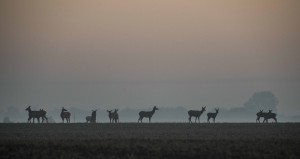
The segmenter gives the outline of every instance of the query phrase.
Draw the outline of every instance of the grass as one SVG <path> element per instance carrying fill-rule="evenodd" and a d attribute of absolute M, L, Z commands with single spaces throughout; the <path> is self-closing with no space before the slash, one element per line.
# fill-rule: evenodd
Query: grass
<path fill-rule="evenodd" d="M 227 123 L 205 124 L 169 123 L 164 123 L 142 124 L 132 123 L 112 124 L 103 123 L 99 124 L 0 124 L 0 158 L 58 158 L 176 158 L 261 158 L 300 158 L 300 123 L 295 123 L 262 124 L 246 123 Z"/>

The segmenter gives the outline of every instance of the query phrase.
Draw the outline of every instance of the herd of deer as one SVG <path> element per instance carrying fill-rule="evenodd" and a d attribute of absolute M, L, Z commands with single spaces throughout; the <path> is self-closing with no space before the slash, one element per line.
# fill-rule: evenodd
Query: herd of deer
<path fill-rule="evenodd" d="M 30 106 L 24 110 L 28 111 L 28 114 L 29 118 L 28 119 L 28 123 L 31 123 L 31 119 L 32 119 L 34 124 L 35 117 L 36 119 L 37 117 L 38 123 L 40 123 L 40 118 L 42 118 L 43 123 L 45 119 L 48 122 L 46 115 L 47 112 L 45 110 L 41 109 L 38 111 L 33 111 L 31 110 L 31 106 Z M 264 118 L 263 123 L 268 123 L 268 119 L 272 119 L 276 122 L 277 122 L 276 113 L 272 113 L 272 110 L 269 110 L 269 112 L 263 112 L 263 110 L 261 110 L 256 114 L 257 116 L 256 122 L 260 123 L 260 118 Z M 206 109 L 206 107 L 202 107 L 201 111 L 197 110 L 189 110 L 188 113 L 189 117 L 188 119 L 190 124 L 192 122 L 191 118 L 195 116 L 195 123 L 198 121 L 200 124 L 200 117 Z M 152 110 L 153 111 L 141 111 L 139 112 L 139 116 L 138 123 L 140 122 L 142 123 L 143 118 L 148 118 L 150 124 L 151 120 L 151 119 L 156 110 L 159 110 L 155 105 Z M 119 121 L 118 109 L 114 109 L 116 110 L 107 110 L 110 123 L 118 123 Z M 71 113 L 69 112 L 64 108 L 62 108 L 60 115 L 62 119 L 63 124 L 65 118 L 67 123 L 70 123 L 70 119 Z M 216 107 L 215 112 L 211 112 L 207 113 L 207 121 L 209 124 L 211 117 L 214 123 L 215 123 L 215 119 L 219 112 L 219 111 L 218 107 L 217 109 Z M 96 111 L 98 110 L 92 110 L 92 112 L 91 116 L 87 116 L 86 118 L 86 122 L 92 123 L 96 123 Z"/>

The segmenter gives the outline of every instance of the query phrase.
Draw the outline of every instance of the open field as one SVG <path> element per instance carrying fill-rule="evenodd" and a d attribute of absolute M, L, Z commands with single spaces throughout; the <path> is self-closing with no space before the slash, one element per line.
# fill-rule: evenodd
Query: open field
<path fill-rule="evenodd" d="M 251 123 L 233 123 L 201 124 L 173 123 L 162 123 L 144 124 L 130 123 L 110 124 L 106 123 L 92 124 L 0 124 L 0 158 L 70 158 L 300 158 L 300 123 L 257 124 Z"/>

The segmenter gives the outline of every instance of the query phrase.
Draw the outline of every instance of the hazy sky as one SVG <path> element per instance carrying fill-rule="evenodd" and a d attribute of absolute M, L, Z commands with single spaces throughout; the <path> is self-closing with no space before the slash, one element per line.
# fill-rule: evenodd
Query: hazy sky
<path fill-rule="evenodd" d="M 299 71 L 300 51 L 300 0 L 221 0 L 217 1 L 207 0 L 145 0 L 97 1 L 53 0 L 49 1 L 29 0 L 24 1 L 0 0 L 0 111 L 7 106 L 25 107 L 29 105 L 40 105 L 47 109 L 64 106 L 69 107 L 73 106 L 90 108 L 129 107 L 150 108 L 154 105 L 165 106 L 182 106 L 195 109 L 206 104 L 209 110 L 218 107 L 240 107 L 255 91 L 272 91 L 279 100 L 279 112 L 288 115 L 300 114 L 300 75 Z"/>

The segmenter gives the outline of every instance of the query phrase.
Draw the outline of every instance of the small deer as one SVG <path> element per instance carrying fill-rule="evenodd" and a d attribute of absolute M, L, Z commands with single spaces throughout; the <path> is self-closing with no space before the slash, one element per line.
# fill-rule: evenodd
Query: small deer
<path fill-rule="evenodd" d="M 257 112 L 256 114 L 257 118 L 256 119 L 256 123 L 260 123 L 260 118 L 264 116 L 265 112 L 264 114 L 263 110 L 259 110 L 258 114 Z"/>
<path fill-rule="evenodd" d="M 111 124 L 112 120 L 113 122 L 113 112 L 112 111 L 114 110 L 107 110 L 109 119 Z"/>
<path fill-rule="evenodd" d="M 276 119 L 277 114 L 276 113 L 272 113 L 272 109 L 271 111 L 270 109 L 268 113 L 264 113 L 264 114 L 263 118 L 264 117 L 263 123 L 266 123 L 264 122 L 268 123 L 268 119 L 272 119 L 276 122 L 274 123 L 277 123 L 277 117 Z"/>
<path fill-rule="evenodd" d="M 86 119 L 87 124 L 88 122 L 92 123 L 96 123 L 96 111 L 98 110 L 92 110 L 92 112 L 91 116 L 87 116 Z"/>
<path fill-rule="evenodd" d="M 216 110 L 215 108 L 216 112 L 214 113 L 209 112 L 211 113 L 207 113 L 207 122 L 209 123 L 210 122 L 210 118 L 213 118 L 213 122 L 215 123 L 215 119 L 219 111 L 219 108 L 217 108 Z"/>
<path fill-rule="evenodd" d="M 155 106 L 154 106 L 152 111 L 140 111 L 139 114 L 138 124 L 140 120 L 141 122 L 141 124 L 144 117 L 146 118 L 149 118 L 149 123 L 151 123 L 151 119 L 156 110 L 160 110 Z"/>
<path fill-rule="evenodd" d="M 112 113 L 112 116 L 113 122 L 118 123 L 119 123 L 119 116 L 117 110 L 118 112 L 118 109 L 114 109 L 116 110 Z"/>
<path fill-rule="evenodd" d="M 199 124 L 200 122 L 200 117 L 205 110 L 206 110 L 206 106 L 201 108 L 203 109 L 201 111 L 195 110 L 190 110 L 188 111 L 189 119 L 188 117 L 189 123 L 191 123 L 191 119 L 194 115 L 195 119 L 195 124 L 197 119 L 198 119 Z"/>
<path fill-rule="evenodd" d="M 44 111 L 46 110 L 40 109 L 40 114 L 42 118 L 42 122 L 43 124 L 45 119 L 48 124 L 48 118 L 46 117 L 46 113 L 48 112 Z"/>
<path fill-rule="evenodd" d="M 66 122 L 69 123 L 70 123 L 70 116 L 71 116 L 70 112 L 69 112 L 63 107 L 62 106 L 62 110 L 60 114 L 61 117 L 64 124 L 64 119 L 66 119 Z"/>

